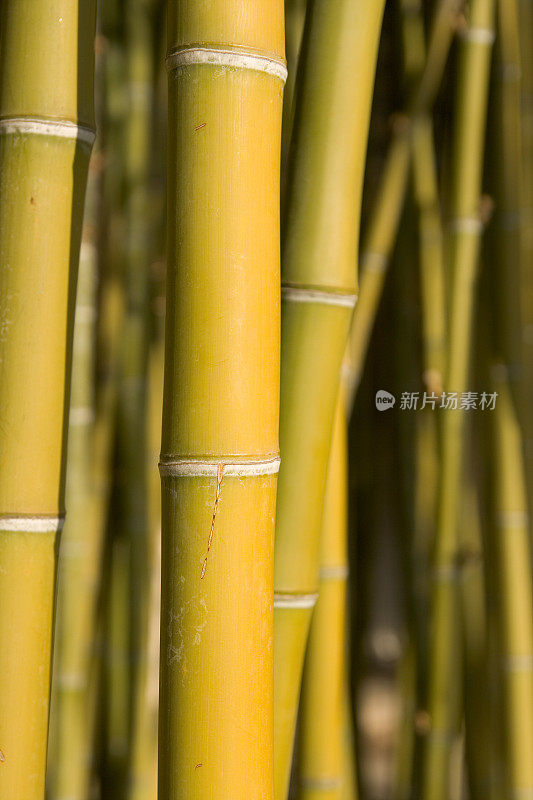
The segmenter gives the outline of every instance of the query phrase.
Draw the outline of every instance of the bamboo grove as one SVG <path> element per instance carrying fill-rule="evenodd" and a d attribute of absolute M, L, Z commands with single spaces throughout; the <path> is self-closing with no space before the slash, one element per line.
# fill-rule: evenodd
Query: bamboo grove
<path fill-rule="evenodd" d="M 533 7 L 530 0 L 67 0 L 0 0 L 0 800 L 528 800 L 533 797 L 533 50 Z"/>

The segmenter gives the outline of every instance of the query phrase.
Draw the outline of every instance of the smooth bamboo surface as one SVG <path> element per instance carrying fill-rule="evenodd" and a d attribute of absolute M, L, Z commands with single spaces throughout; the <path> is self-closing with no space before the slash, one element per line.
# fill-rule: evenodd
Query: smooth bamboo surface
<path fill-rule="evenodd" d="M 73 797 L 85 798 L 88 792 L 91 743 L 90 738 L 88 689 L 90 656 L 93 643 L 101 539 L 97 516 L 93 481 L 94 401 L 95 339 L 97 258 L 95 218 L 98 194 L 98 175 L 96 158 L 89 176 L 85 221 L 81 249 L 74 329 L 72 385 L 69 419 L 68 470 L 66 488 L 66 500 L 69 511 L 68 520 L 62 535 L 58 575 L 58 605 L 55 631 L 51 733 L 55 738 L 54 758 L 49 759 L 51 775 L 50 796 L 59 799 Z"/>
<path fill-rule="evenodd" d="M 44 792 L 57 541 L 57 533 L 64 510 L 65 466 L 74 303 L 87 170 L 93 135 L 93 42 L 96 6 L 92 0 L 37 2 L 30 0 L 10 0 L 1 4 L 0 35 L 0 336 L 0 454 L 3 467 L 0 473 L 0 700 L 1 797 L 5 800 L 42 800 Z"/>
<path fill-rule="evenodd" d="M 498 395 L 493 416 L 495 452 L 495 519 L 493 552 L 495 560 L 493 566 L 497 590 L 499 677 L 502 686 L 504 735 L 506 772 L 506 793 L 508 797 L 526 797 L 533 794 L 533 650 L 533 590 L 531 542 L 528 535 L 528 519 L 525 480 L 519 421 L 506 368 L 500 367 L 493 369 L 493 383 Z"/>
<path fill-rule="evenodd" d="M 474 297 L 482 223 L 480 205 L 487 102 L 493 28 L 494 4 L 491 0 L 474 0 L 471 5 L 467 28 L 463 31 L 459 57 L 458 92 L 456 100 L 453 157 L 453 175 L 450 206 L 450 234 L 449 251 L 451 278 L 449 310 L 449 345 L 444 390 L 460 393 L 467 390 Z M 457 558 L 459 501 L 462 483 L 464 424 L 464 412 L 459 409 L 443 411 L 441 417 L 442 453 L 432 591 L 432 630 L 429 658 L 428 710 L 431 726 L 425 740 L 422 765 L 422 800 L 447 800 L 450 789 L 450 761 L 460 722 L 460 690 L 461 660 Z"/>
<path fill-rule="evenodd" d="M 337 403 L 327 475 L 319 555 L 319 596 L 313 613 L 305 659 L 300 703 L 299 770 L 299 786 L 297 796 L 303 800 L 341 800 L 344 778 L 345 696 L 346 685 L 345 662 L 347 555 L 347 428 L 344 390 L 341 383 Z"/>
<path fill-rule="evenodd" d="M 280 443 L 282 461 L 277 498 L 275 561 L 275 800 L 285 800 L 287 794 L 305 643 L 318 577 L 318 550 L 327 465 L 341 363 L 357 288 L 358 229 L 369 116 L 383 5 L 382 0 L 375 3 L 319 0 L 309 7 L 298 73 L 293 134 L 290 150 L 282 236 L 282 329 Z"/>
<path fill-rule="evenodd" d="M 225 1 L 212 7 L 187 0 L 172 0 L 168 5 L 169 132 L 168 165 L 168 268 L 165 370 L 161 464 L 162 488 L 162 595 L 158 797 L 163 800 L 251 797 L 270 800 L 273 786 L 273 574 L 273 542 L 278 461 L 279 354 L 279 180 L 283 83 L 285 75 L 282 0 Z"/>

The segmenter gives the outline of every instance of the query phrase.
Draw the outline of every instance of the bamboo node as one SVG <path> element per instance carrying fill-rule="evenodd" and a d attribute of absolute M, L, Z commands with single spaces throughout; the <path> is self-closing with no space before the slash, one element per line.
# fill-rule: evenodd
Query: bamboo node
<path fill-rule="evenodd" d="M 306 594 L 297 594 L 274 592 L 274 608 L 310 609 L 314 607 L 318 598 L 318 593 Z"/>
<path fill-rule="evenodd" d="M 367 251 L 363 253 L 362 262 L 362 271 L 381 272 L 385 271 L 388 265 L 388 258 L 386 254 L 378 252 Z"/>
<path fill-rule="evenodd" d="M 226 477 L 237 477 L 258 476 L 276 474 L 279 470 L 281 458 L 277 455 L 261 460 L 255 459 L 241 460 L 224 458 L 214 459 L 162 459 L 159 464 L 160 477 L 218 477 L 220 467 L 222 466 Z"/>
<path fill-rule="evenodd" d="M 349 573 L 349 569 L 347 565 L 329 565 L 320 567 L 319 574 L 319 580 L 347 580 Z"/>
<path fill-rule="evenodd" d="M 306 287 L 282 286 L 281 291 L 281 297 L 283 302 L 308 303 L 332 305 L 353 308 L 356 304 L 358 295 L 354 294 L 341 292 L 330 292 Z"/>
<path fill-rule="evenodd" d="M 451 232 L 458 233 L 463 233 L 475 235 L 480 235 L 483 228 L 482 220 L 478 217 L 464 216 L 466 217 L 460 217 L 450 220 L 449 227 Z"/>
<path fill-rule="evenodd" d="M 63 528 L 65 517 L 61 516 L 31 515 L 19 515 L 15 516 L 0 516 L 0 531 L 5 532 L 44 533 L 59 532 Z"/>
<path fill-rule="evenodd" d="M 527 653 L 525 654 L 515 654 L 517 655 L 508 654 L 502 657 L 502 664 L 505 671 L 510 672 L 529 672 L 533 671 L 533 653 Z"/>
<path fill-rule="evenodd" d="M 459 36 L 465 41 L 492 47 L 495 39 L 495 31 L 489 28 L 477 27 L 467 27 L 459 32 Z"/>
<path fill-rule="evenodd" d="M 65 120 L 53 120 L 35 117 L 7 117 L 0 120 L 0 135 L 19 134 L 32 134 L 77 140 L 81 143 L 92 147 L 96 134 L 94 129 Z"/>
<path fill-rule="evenodd" d="M 180 68 L 200 64 L 228 67 L 234 69 L 247 69 L 266 73 L 275 77 L 285 83 L 288 73 L 285 62 L 252 50 L 211 47 L 188 47 L 178 49 L 169 53 L 166 59 L 167 70 L 171 71 Z"/>
<path fill-rule="evenodd" d="M 343 788 L 343 780 L 339 777 L 333 777 L 315 778 L 302 776 L 299 781 L 302 788 L 310 790 L 327 791 L 332 791 Z"/>

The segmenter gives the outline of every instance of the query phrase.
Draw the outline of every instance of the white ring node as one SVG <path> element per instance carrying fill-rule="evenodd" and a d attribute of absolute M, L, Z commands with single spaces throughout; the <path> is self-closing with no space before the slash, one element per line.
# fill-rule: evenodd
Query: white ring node
<path fill-rule="evenodd" d="M 315 605 L 318 597 L 318 593 L 308 594 L 293 594 L 274 592 L 274 608 L 307 609 L 313 608 Z"/>
<path fill-rule="evenodd" d="M 202 476 L 213 477 L 218 477 L 220 467 L 223 467 L 223 477 L 240 477 L 269 475 L 279 473 L 280 457 L 276 456 L 267 460 L 242 462 L 221 460 L 217 461 L 189 460 L 161 461 L 159 465 L 159 470 L 162 477 L 180 477 L 187 476 L 198 477 Z"/>
<path fill-rule="evenodd" d="M 332 305 L 353 308 L 356 304 L 358 295 L 323 291 L 305 288 L 288 286 L 283 286 L 281 290 L 281 296 L 283 301 L 299 303 L 310 303 Z"/>
<path fill-rule="evenodd" d="M 278 78 L 285 84 L 287 77 L 287 68 L 284 62 L 250 51 L 244 51 L 216 48 L 196 47 L 192 48 L 183 48 L 169 54 L 166 59 L 166 66 L 169 71 L 182 67 L 199 64 L 204 64 L 218 66 L 223 66 L 236 69 L 245 69 L 263 72 Z"/>
<path fill-rule="evenodd" d="M 0 517 L 0 531 L 7 532 L 44 533 L 56 532 L 60 531 L 64 524 L 64 517 L 54 517 L 38 516 L 33 516 Z"/>
<path fill-rule="evenodd" d="M 0 119 L 0 135 L 17 134 L 30 134 L 77 140 L 83 143 L 91 146 L 94 142 L 96 134 L 94 130 L 69 121 L 51 120 L 27 117 L 14 118 L 8 118 Z"/>

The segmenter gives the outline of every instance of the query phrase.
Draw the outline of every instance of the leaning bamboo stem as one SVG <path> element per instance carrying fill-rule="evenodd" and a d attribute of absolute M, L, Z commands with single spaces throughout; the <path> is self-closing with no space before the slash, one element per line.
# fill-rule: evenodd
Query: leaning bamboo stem
<path fill-rule="evenodd" d="M 482 225 L 480 214 L 481 186 L 488 88 L 493 27 L 494 4 L 492 0 L 475 0 L 471 3 L 469 24 L 462 36 L 460 56 L 454 151 L 450 241 L 451 287 L 449 317 L 449 354 L 444 389 L 460 393 L 466 390 L 469 367 L 469 344 L 473 310 L 474 290 Z M 460 652 L 458 589 L 457 583 L 458 519 L 463 455 L 464 411 L 448 409 L 442 413 L 442 452 L 432 594 L 432 636 L 430 644 L 428 709 L 432 726 L 426 738 L 423 762 L 422 800 L 443 800 L 448 797 L 450 760 L 453 737 L 458 725 L 459 702 L 457 681 Z"/>
<path fill-rule="evenodd" d="M 362 253 L 363 268 L 358 303 L 353 317 L 345 359 L 348 387 L 347 408 L 351 409 L 361 376 L 367 349 L 383 288 L 387 269 L 402 210 L 409 163 L 410 125 L 418 125 L 427 113 L 433 102 L 440 83 L 455 30 L 458 5 L 457 0 L 441 0 L 435 12 L 424 68 L 412 92 L 409 108 L 411 118 L 402 116 L 397 119 L 384 173 L 374 213 L 375 217 L 371 224 Z M 435 274 L 432 254 L 432 279 Z M 437 317 L 434 324 L 440 324 Z"/>
<path fill-rule="evenodd" d="M 309 7 L 299 72 L 282 241 L 283 260 L 280 443 L 283 463 L 278 484 L 275 556 L 275 798 L 285 800 L 287 793 L 303 658 L 311 612 L 316 595 L 318 572 L 318 549 L 325 479 L 341 362 L 356 292 L 358 228 L 365 153 L 374 73 L 383 6 L 382 0 L 376 3 L 318 0 Z M 338 76 L 332 85 L 331 74 Z"/>
<path fill-rule="evenodd" d="M 300 729 L 299 788 L 298 797 L 302 800 L 341 800 L 343 787 L 345 692 L 346 688 L 345 661 L 347 554 L 347 431 L 344 389 L 340 384 L 327 475 L 320 546 L 319 597 L 313 613 L 305 661 L 300 706 Z"/>
<path fill-rule="evenodd" d="M 96 12 L 92 1 L 39 3 L 30 0 L 10 0 L 1 4 L 0 85 L 0 354 L 2 377 L 0 381 L 0 450 L 4 467 L 0 472 L 0 596 L 3 602 L 0 617 L 0 747 L 1 751 L 0 792 L 3 800 L 42 800 L 44 791 L 57 534 L 64 512 L 65 457 L 74 300 L 87 169 L 93 137 L 93 41 Z"/>
<path fill-rule="evenodd" d="M 93 482 L 94 388 L 94 362 L 96 279 L 97 259 L 95 215 L 98 192 L 98 162 L 94 161 L 88 180 L 87 205 L 81 249 L 74 332 L 72 386 L 69 419 L 68 471 L 66 487 L 66 499 L 69 510 L 69 517 L 62 536 L 58 577 L 58 605 L 55 640 L 53 712 L 52 717 L 56 748 L 52 768 L 51 797 L 59 799 L 72 797 L 84 798 L 88 792 L 89 780 L 90 730 L 88 724 L 88 694 L 89 660 L 93 639 L 96 599 L 96 578 L 100 564 L 100 537 L 95 511 Z"/>
<path fill-rule="evenodd" d="M 244 7 L 240 0 L 207 5 L 189 0 L 170 0 L 168 6 L 169 132 L 168 155 L 168 277 L 162 449 L 160 466 L 162 487 L 162 575 L 159 752 L 159 799 L 166 800 L 195 797 L 271 798 L 273 769 L 272 552 L 278 456 L 279 358 L 279 171 L 283 82 L 286 76 L 282 0 L 253 0 Z"/>
<path fill-rule="evenodd" d="M 514 407 L 507 368 L 499 367 L 493 371 L 494 387 L 498 395 L 493 415 L 495 450 L 495 520 L 493 553 L 495 558 L 492 570 L 495 575 L 498 601 L 498 648 L 500 657 L 499 672 L 503 697 L 503 724 L 505 735 L 507 768 L 506 772 L 507 796 L 513 798 L 526 797 L 533 794 L 533 650 L 533 588 L 531 543 L 528 534 L 528 516 L 520 430 L 517 414 Z"/>

